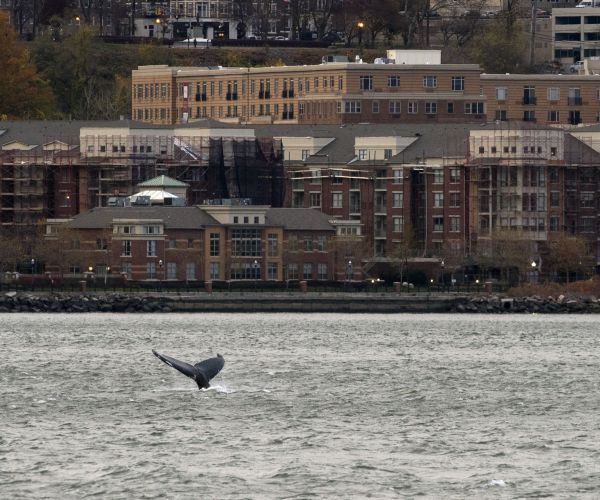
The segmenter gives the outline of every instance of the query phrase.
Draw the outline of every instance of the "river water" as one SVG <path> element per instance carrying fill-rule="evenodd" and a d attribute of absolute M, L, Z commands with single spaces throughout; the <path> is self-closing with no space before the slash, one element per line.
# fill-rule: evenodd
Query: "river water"
<path fill-rule="evenodd" d="M 600 497 L 600 336 L 596 316 L 484 315 L 121 314 L 49 315 L 0 314 L 0 497 L 5 498 L 303 498 L 449 498 Z M 209 390 L 199 391 L 193 382 L 153 357 L 151 348 L 193 363 L 221 352 L 227 361 Z"/>

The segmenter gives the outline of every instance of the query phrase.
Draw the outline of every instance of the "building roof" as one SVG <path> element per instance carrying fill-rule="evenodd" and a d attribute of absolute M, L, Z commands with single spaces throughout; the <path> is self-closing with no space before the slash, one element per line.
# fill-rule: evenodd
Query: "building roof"
<path fill-rule="evenodd" d="M 159 188 L 178 187 L 182 188 L 189 187 L 189 184 L 182 182 L 165 175 L 161 175 L 138 184 L 137 185 L 138 187 L 149 188 Z"/>
<path fill-rule="evenodd" d="M 166 227 L 170 229 L 201 229 L 207 225 L 218 225 L 219 223 L 212 217 L 198 207 L 149 206 L 132 207 L 98 207 L 76 215 L 68 225 L 72 229 L 101 229 L 111 227 L 113 219 L 158 219 L 163 220 Z"/>
<path fill-rule="evenodd" d="M 329 216 L 318 210 L 309 208 L 270 208 L 266 213 L 266 225 L 275 226 L 281 226 L 287 230 L 302 230 L 325 231 L 335 231 L 335 229 L 329 222 Z"/>
<path fill-rule="evenodd" d="M 318 125 L 286 124 L 264 125 L 253 124 L 248 126 L 254 128 L 257 137 L 273 137 L 300 136 L 332 138 L 336 139 L 318 151 L 318 157 L 308 158 L 307 162 L 298 162 L 299 164 L 326 163 L 344 164 L 352 161 L 356 163 L 355 148 L 355 137 L 382 137 L 397 136 L 417 139 L 393 158 L 408 164 L 424 157 L 465 156 L 467 152 L 469 130 L 481 128 L 482 124 L 410 124 L 394 123 L 390 124 L 360 123 L 361 124 L 331 125 Z M 366 161 L 359 164 L 372 164 L 374 161 Z M 327 159 L 322 158 L 326 155 Z"/>

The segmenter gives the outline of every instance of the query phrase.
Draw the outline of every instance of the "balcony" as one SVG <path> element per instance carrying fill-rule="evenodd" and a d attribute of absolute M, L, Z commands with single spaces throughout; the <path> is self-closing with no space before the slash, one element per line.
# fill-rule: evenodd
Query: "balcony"
<path fill-rule="evenodd" d="M 582 105 L 582 97 L 578 96 L 579 97 L 568 97 L 568 105 L 571 106 L 578 106 Z"/>
<path fill-rule="evenodd" d="M 537 97 L 535 96 L 523 96 L 522 100 L 522 104 L 525 105 L 536 105 L 537 103 Z"/>

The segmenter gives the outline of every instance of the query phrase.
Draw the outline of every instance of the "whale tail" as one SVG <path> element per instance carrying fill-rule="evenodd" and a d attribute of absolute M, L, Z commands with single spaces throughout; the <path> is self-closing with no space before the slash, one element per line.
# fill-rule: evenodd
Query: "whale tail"
<path fill-rule="evenodd" d="M 161 354 L 153 349 L 152 351 L 155 356 L 165 363 L 188 377 L 193 379 L 197 384 L 199 389 L 211 387 L 209 381 L 213 378 L 220 372 L 224 365 L 224 358 L 219 354 L 215 358 L 210 358 L 192 365 L 169 356 Z"/>

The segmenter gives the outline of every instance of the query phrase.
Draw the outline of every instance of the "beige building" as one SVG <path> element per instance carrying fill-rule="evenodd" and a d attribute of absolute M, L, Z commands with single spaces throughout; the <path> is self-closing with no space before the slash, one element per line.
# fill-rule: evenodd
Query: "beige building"
<path fill-rule="evenodd" d="M 329 61 L 326 57 L 322 64 L 305 66 L 283 66 L 260 68 L 183 68 L 163 66 L 141 66 L 132 74 L 132 118 L 137 121 L 156 124 L 184 124 L 207 118 L 233 124 L 280 124 L 287 123 L 310 124 L 393 123 L 476 123 L 513 120 L 565 126 L 597 123 L 599 114 L 600 76 L 592 74 L 557 75 L 553 74 L 482 74 L 477 64 L 440 64 L 433 51 L 388 51 L 387 58 L 376 59 L 374 63 Z"/>

